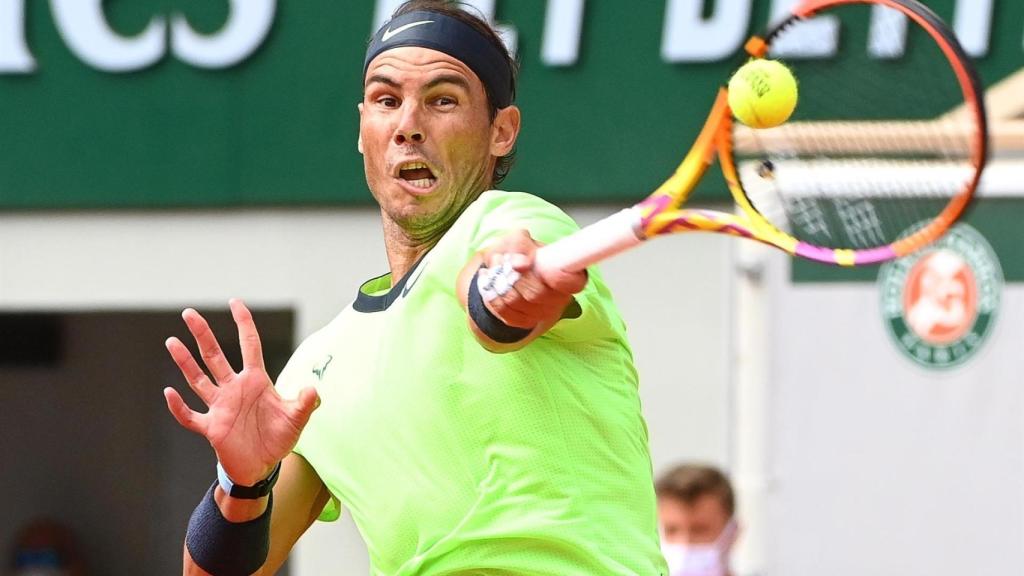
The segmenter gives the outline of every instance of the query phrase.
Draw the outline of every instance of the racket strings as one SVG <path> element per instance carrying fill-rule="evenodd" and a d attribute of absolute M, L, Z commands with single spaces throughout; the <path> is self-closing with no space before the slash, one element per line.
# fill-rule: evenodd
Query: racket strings
<path fill-rule="evenodd" d="M 780 127 L 758 131 L 737 125 L 733 137 L 738 179 L 752 205 L 768 222 L 803 241 L 822 247 L 864 249 L 891 244 L 923 222 L 933 219 L 958 196 L 968 191 L 978 169 L 972 162 L 978 127 L 974 111 L 940 45 L 918 23 L 891 9 L 867 4 L 837 7 L 822 15 L 839 20 L 843 51 L 833 60 L 786 59 L 800 82 L 800 101 L 793 119 Z M 802 23 L 782 29 L 773 42 L 783 42 L 789 51 L 801 49 L 801 42 L 820 42 L 820 35 L 806 35 Z M 889 39 L 883 54 L 870 53 L 878 38 Z M 870 33 L 873 42 L 857 42 Z"/>

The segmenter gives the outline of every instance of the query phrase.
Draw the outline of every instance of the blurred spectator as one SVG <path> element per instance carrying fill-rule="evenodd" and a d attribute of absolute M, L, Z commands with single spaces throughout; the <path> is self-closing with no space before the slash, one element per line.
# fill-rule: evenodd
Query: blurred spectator
<path fill-rule="evenodd" d="M 662 549 L 668 563 L 671 576 L 731 576 L 729 565 L 730 550 L 737 536 L 738 527 L 734 518 L 735 502 L 733 489 L 727 477 L 719 469 L 709 466 L 685 463 L 670 470 L 656 481 L 657 503 Z"/>
<path fill-rule="evenodd" d="M 16 536 L 10 562 L 11 574 L 15 576 L 87 576 L 79 546 L 72 532 L 67 527 L 52 520 L 41 519 L 32 521 L 20 530 Z"/>

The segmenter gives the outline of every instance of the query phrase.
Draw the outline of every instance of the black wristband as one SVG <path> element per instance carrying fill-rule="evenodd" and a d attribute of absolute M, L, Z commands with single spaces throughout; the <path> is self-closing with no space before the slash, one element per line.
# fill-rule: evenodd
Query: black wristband
<path fill-rule="evenodd" d="M 251 486 L 245 486 L 236 484 L 230 477 L 218 460 L 216 467 L 218 479 L 218 482 L 225 493 L 234 498 L 245 499 L 258 499 L 270 494 L 279 476 L 283 462 L 279 462 L 268 477 Z"/>
<path fill-rule="evenodd" d="M 487 308 L 480 293 L 477 281 L 479 269 L 470 281 L 467 303 L 468 314 L 472 320 L 483 333 L 494 342 L 506 344 L 521 341 L 531 333 L 533 329 L 515 328 L 504 323 Z"/>
<path fill-rule="evenodd" d="M 273 500 L 273 494 L 269 496 L 265 512 L 259 517 L 246 522 L 234 523 L 224 518 L 214 498 L 215 481 L 191 516 L 186 536 L 186 546 L 194 562 L 201 568 L 213 576 L 248 576 L 257 571 L 266 561 L 269 551 L 269 531 Z"/>

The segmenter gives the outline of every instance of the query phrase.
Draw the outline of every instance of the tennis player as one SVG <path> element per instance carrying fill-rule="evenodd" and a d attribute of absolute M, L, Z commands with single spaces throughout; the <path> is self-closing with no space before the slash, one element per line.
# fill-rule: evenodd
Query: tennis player
<path fill-rule="evenodd" d="M 374 575 L 519 574 L 548 575 L 665 574 L 667 569 L 659 548 L 652 471 L 633 362 L 621 319 L 599 274 L 594 270 L 543 280 L 530 272 L 535 249 L 577 229 L 563 212 L 533 195 L 492 190 L 506 174 L 520 127 L 520 111 L 514 104 L 516 66 L 499 38 L 484 21 L 442 0 L 414 0 L 403 5 L 372 38 L 365 58 L 358 149 L 363 154 L 367 184 L 380 207 L 390 273 L 363 283 L 351 305 L 299 347 L 274 386 L 264 369 L 258 333 L 248 310 L 239 300 L 230 302 L 242 347 L 243 367 L 237 374 L 225 359 L 205 320 L 191 308 L 182 315 L 213 378 L 209 380 L 180 340 L 169 338 L 167 347 L 193 389 L 209 408 L 205 414 L 191 410 L 173 388 L 164 390 L 169 409 L 181 425 L 207 438 L 218 457 L 218 478 L 194 512 L 185 537 L 185 574 L 271 574 L 283 563 L 293 545 L 315 520 L 333 521 L 347 507 L 367 544 Z"/>

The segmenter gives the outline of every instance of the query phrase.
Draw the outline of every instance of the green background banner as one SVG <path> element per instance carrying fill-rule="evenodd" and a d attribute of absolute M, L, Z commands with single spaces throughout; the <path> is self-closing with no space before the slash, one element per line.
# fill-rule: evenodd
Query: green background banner
<path fill-rule="evenodd" d="M 1005 280 L 1013 282 L 1024 282 L 1024 258 L 1021 258 L 1021 216 L 1024 212 L 1024 199 L 1014 198 L 992 198 L 976 203 L 962 220 L 979 231 L 988 241 L 1000 262 Z M 825 265 L 794 257 L 791 272 L 792 281 L 800 283 L 819 283 L 875 282 L 878 276 L 880 266 L 868 266 L 853 268 L 842 268 Z"/>
<path fill-rule="evenodd" d="M 225 69 L 200 69 L 168 54 L 146 69 L 120 73 L 100 71 L 79 59 L 58 31 L 54 2 L 25 0 L 24 40 L 37 64 L 29 73 L 0 73 L 0 209 L 133 208 L 358 204 L 370 202 L 355 144 L 364 46 L 373 25 L 374 3 L 327 0 L 278 1 L 270 34 L 245 61 Z M 576 64 L 552 67 L 541 62 L 546 2 L 497 1 L 496 20 L 515 27 L 522 70 L 518 102 L 525 116 L 517 163 L 505 187 L 530 191 L 560 202 L 627 201 L 655 187 L 672 170 L 695 136 L 718 87 L 740 60 L 738 53 L 709 63 L 666 63 L 661 53 L 667 2 L 587 2 Z M 214 36 L 230 18 L 231 2 L 203 0 L 109 0 L 102 4 L 109 27 L 127 39 L 142 34 L 155 16 L 183 13 L 197 32 Z M 1019 68 L 1024 60 L 1024 3 L 995 1 L 988 52 L 978 60 L 986 84 L 993 84 Z M 842 65 L 865 58 L 865 30 L 844 30 L 840 55 L 828 65 Z M 761 30 L 769 18 L 770 2 L 754 1 L 747 31 Z M 714 171 L 701 190 L 710 199 L 726 199 L 725 190 Z M 929 4 L 945 19 L 953 18 L 955 2 L 937 0 Z M 705 13 L 709 17 L 716 2 L 706 2 Z"/>

